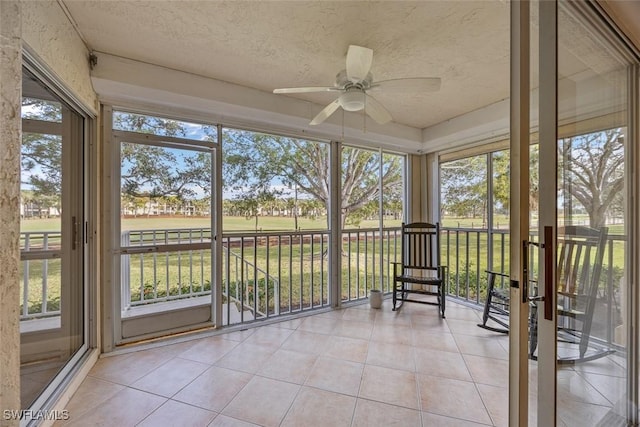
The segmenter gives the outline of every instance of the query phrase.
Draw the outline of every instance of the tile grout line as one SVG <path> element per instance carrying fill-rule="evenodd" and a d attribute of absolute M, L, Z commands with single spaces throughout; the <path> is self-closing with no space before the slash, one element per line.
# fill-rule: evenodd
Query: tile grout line
<path fill-rule="evenodd" d="M 306 384 L 310 373 L 316 366 L 320 358 L 324 357 L 329 359 L 355 363 L 359 362 L 341 357 L 333 357 L 325 355 L 322 351 L 313 354 L 316 359 L 301 384 L 285 380 L 265 376 L 260 373 L 260 369 L 256 372 L 245 372 L 234 368 L 215 365 L 230 352 L 226 353 L 215 362 L 212 363 L 189 359 L 181 356 L 189 349 L 172 355 L 166 360 L 129 384 L 123 384 L 112 379 L 99 377 L 90 373 L 86 376 L 97 381 L 103 381 L 107 384 L 111 384 L 122 388 L 106 400 L 88 409 L 84 413 L 100 408 L 106 405 L 119 395 L 123 390 L 129 390 L 141 392 L 161 398 L 163 402 L 136 424 L 142 423 L 171 400 L 178 403 L 185 404 L 191 407 L 203 409 L 215 414 L 211 422 L 221 415 L 228 416 L 222 413 L 229 405 L 247 386 L 254 378 L 263 378 L 297 386 L 297 390 L 279 423 L 281 426 L 290 413 L 296 401 L 300 396 L 304 387 L 343 396 L 355 397 L 352 395 Z M 361 400 L 404 409 L 415 409 L 379 400 L 361 397 L 363 389 L 365 369 L 380 366 L 367 361 L 372 354 L 371 343 L 385 343 L 385 341 L 377 341 L 373 339 L 376 326 L 391 329 L 405 329 L 409 326 L 411 333 L 411 343 L 407 346 L 410 350 L 413 363 L 412 373 L 415 380 L 416 392 L 418 403 L 419 420 L 424 425 L 426 419 L 425 414 L 433 414 L 440 417 L 446 417 L 452 420 L 461 419 L 447 415 L 425 411 L 423 407 L 419 378 L 422 374 L 417 371 L 418 350 L 422 347 L 416 347 L 415 332 L 424 328 L 429 329 L 428 325 L 422 326 L 415 324 L 411 316 L 418 313 L 409 310 L 406 306 L 404 312 L 409 315 L 409 325 L 405 325 L 403 319 L 388 316 L 384 313 L 378 312 L 375 317 L 371 319 L 370 312 L 368 322 L 360 318 L 344 320 L 338 317 L 328 316 L 319 316 L 325 319 L 335 319 L 339 322 L 361 322 L 373 323 L 368 338 L 348 337 L 337 335 L 339 325 L 335 327 L 333 331 L 327 334 L 320 332 L 294 328 L 286 328 L 292 331 L 284 341 L 274 348 L 273 355 L 278 351 L 283 350 L 309 354 L 291 349 L 282 348 L 292 334 L 299 330 L 306 333 L 354 339 L 360 339 L 367 344 L 359 380 L 355 401 L 351 415 L 351 426 L 356 422 L 358 404 Z M 250 375 L 250 379 L 233 395 L 220 411 L 214 411 L 191 403 L 174 400 L 175 396 L 199 378 L 212 367 Z M 135 383 L 147 377 L 159 369 L 174 361 L 182 360 L 201 364 L 206 366 L 205 370 L 187 383 L 169 397 L 134 387 Z M 505 350 L 503 344 L 500 340 L 490 337 L 472 334 L 473 330 L 464 328 L 465 333 L 454 333 L 449 329 L 449 333 L 454 340 L 457 352 L 450 352 L 458 354 L 462 357 L 464 365 L 474 385 L 474 389 L 480 398 L 486 414 L 489 416 L 489 422 L 496 426 L 497 420 L 488 409 L 487 402 L 491 402 L 480 391 L 480 386 L 500 387 L 484 382 L 477 382 L 471 372 L 469 360 L 475 357 L 490 360 L 505 360 L 501 358 L 483 355 L 467 354 L 462 352 L 459 342 L 467 337 L 473 337 L 487 343 L 496 343 L 501 350 Z M 605 373 L 581 371 L 572 369 L 572 373 L 581 378 L 598 392 L 600 396 L 604 398 L 603 402 L 611 402 L 589 379 L 593 375 L 595 379 L 600 376 L 611 377 Z M 382 365 L 379 367 L 407 372 L 405 369 Z M 134 358 L 136 353 L 132 352 L 121 356 L 125 359 Z M 245 343 L 250 336 L 246 336 L 244 340 L 231 340 L 240 344 Z M 452 319 L 453 321 L 472 322 L 466 319 Z M 610 364 L 618 366 L 617 360 L 612 360 Z M 597 406 L 610 407 L 602 404 L 591 404 Z M 438 349 L 428 349 L 439 352 L 445 351 Z M 348 314 L 346 309 L 341 316 Z M 254 342 L 252 345 L 263 346 Z M 445 376 L 440 378 L 455 379 Z M 465 325 L 459 324 L 460 328 L 465 327 Z M 367 313 L 368 309 L 360 311 Z M 266 325 L 267 329 L 273 325 Z M 495 350 L 491 346 L 488 350 Z M 385 329 L 383 338 L 387 332 Z M 437 339 L 438 335 L 433 336 Z"/>

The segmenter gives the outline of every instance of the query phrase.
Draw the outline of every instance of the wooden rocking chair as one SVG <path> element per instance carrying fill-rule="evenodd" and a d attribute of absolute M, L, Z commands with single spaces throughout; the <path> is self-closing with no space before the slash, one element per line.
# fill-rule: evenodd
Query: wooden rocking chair
<path fill-rule="evenodd" d="M 440 264 L 440 229 L 439 224 L 421 223 L 413 223 L 409 224 L 402 224 L 402 236 L 401 263 L 394 263 L 393 311 L 399 309 L 404 302 L 412 302 L 435 305 L 439 306 L 442 318 L 445 317 L 446 292 L 444 283 L 445 267 Z M 420 299 L 410 299 L 409 294 L 416 294 L 436 296 L 436 300 Z"/>
<path fill-rule="evenodd" d="M 505 274 L 487 270 L 487 293 L 485 305 L 482 318 L 482 323 L 478 324 L 479 327 L 496 332 L 508 334 L 509 328 L 508 320 L 509 314 L 509 305 L 510 291 L 508 285 L 509 283 L 509 276 Z M 506 283 L 507 286 L 497 286 L 496 282 L 497 278 L 501 280 L 502 284 Z M 487 323 L 490 321 L 498 325 L 497 327 Z"/>
<path fill-rule="evenodd" d="M 614 353 L 614 351 L 603 345 L 594 344 L 591 339 L 591 330 L 608 231 L 606 227 L 597 229 L 581 226 L 567 226 L 558 228 L 557 256 L 558 342 L 567 344 L 567 347 L 576 346 L 574 354 L 565 355 L 559 354 L 558 364 L 570 364 L 592 360 Z M 487 296 L 482 321 L 478 326 L 490 330 L 508 334 L 509 289 L 496 287 L 496 278 L 501 277 L 509 278 L 505 274 L 488 271 L 488 283 Z M 533 301 L 530 305 L 529 344 L 529 358 L 536 360 L 538 316 L 537 304 Z M 498 327 L 492 325 L 489 321 L 495 322 Z"/>
<path fill-rule="evenodd" d="M 569 344 L 564 347 L 558 346 L 558 364 L 571 364 L 593 360 L 614 353 L 613 349 L 594 343 L 591 339 L 591 331 L 608 232 L 607 226 L 597 229 L 581 226 L 567 226 L 558 230 L 557 275 L 557 307 L 558 343 Z M 532 303 L 530 321 L 530 358 L 536 360 L 538 313 L 537 304 Z M 562 355 L 561 349 L 575 348 L 573 354 Z"/>

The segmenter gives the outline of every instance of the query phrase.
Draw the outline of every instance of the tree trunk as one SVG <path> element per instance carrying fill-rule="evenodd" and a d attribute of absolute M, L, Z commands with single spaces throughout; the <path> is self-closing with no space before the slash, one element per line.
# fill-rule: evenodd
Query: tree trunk
<path fill-rule="evenodd" d="M 606 210 L 604 207 L 600 206 L 589 211 L 589 219 L 590 227 L 595 228 L 599 228 L 604 226 L 606 222 Z"/>

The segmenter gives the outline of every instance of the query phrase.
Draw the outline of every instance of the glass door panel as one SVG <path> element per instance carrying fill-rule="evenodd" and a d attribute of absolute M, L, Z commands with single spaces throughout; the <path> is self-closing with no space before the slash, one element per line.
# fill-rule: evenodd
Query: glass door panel
<path fill-rule="evenodd" d="M 279 135 L 225 127 L 221 129 L 224 160 L 222 167 L 222 212 L 223 238 L 221 244 L 222 271 L 221 290 L 223 325 L 238 324 L 325 307 L 330 304 L 329 283 L 329 197 L 331 190 L 329 179 L 330 144 Z"/>
<path fill-rule="evenodd" d="M 343 146 L 341 160 L 341 221 L 343 237 L 342 278 L 342 293 L 341 298 L 343 302 L 367 298 L 370 290 L 379 288 L 381 281 L 380 268 L 380 242 L 378 238 L 382 225 L 382 219 L 380 215 L 380 176 L 383 169 L 381 151 L 368 150 L 355 147 Z"/>
<path fill-rule="evenodd" d="M 537 397 L 537 424 L 570 426 L 625 425 L 632 406 L 627 394 L 628 387 L 637 380 L 630 378 L 627 367 L 628 337 L 626 332 L 628 307 L 628 264 L 626 246 L 628 240 L 627 185 L 628 174 L 627 150 L 629 146 L 628 123 L 629 96 L 628 75 L 632 63 L 617 44 L 604 36 L 606 29 L 598 27 L 592 9 L 580 4 L 560 0 L 557 4 L 557 107 L 555 125 L 555 138 L 543 135 L 544 110 L 556 107 L 548 102 L 556 100 L 540 96 L 540 236 L 545 247 L 541 254 L 537 282 L 545 301 L 539 301 L 532 308 L 529 345 L 537 380 L 533 392 Z M 549 17 L 540 9 L 541 22 Z M 550 83 L 542 76 L 541 85 Z M 546 54 L 541 44 L 541 58 Z M 548 316 L 543 313 L 548 304 Z"/>
<path fill-rule="evenodd" d="M 141 136 L 116 132 L 120 142 L 120 213 L 119 217 L 120 239 L 119 243 L 121 320 L 122 324 L 122 338 L 126 339 L 189 327 L 211 321 L 211 285 L 213 281 L 212 256 L 212 205 L 211 200 L 213 147 L 191 146 L 162 142 L 165 138 L 158 136 L 156 142 L 141 141 Z"/>
<path fill-rule="evenodd" d="M 388 153 L 383 153 L 382 157 L 381 172 L 383 188 L 382 195 L 382 215 L 380 247 L 381 282 L 379 288 L 385 293 L 393 290 L 393 262 L 399 262 L 401 253 L 401 225 L 405 217 L 404 206 L 404 165 L 406 160 L 405 156 Z"/>
<path fill-rule="evenodd" d="M 560 1 L 558 11 L 558 203 L 558 240 L 556 281 L 558 311 L 557 326 L 557 396 L 558 402 L 557 421 L 558 425 L 617 425 L 625 422 L 627 414 L 627 353 L 625 308 L 628 282 L 625 244 L 628 239 L 626 220 L 627 192 L 624 178 L 628 175 L 626 157 L 629 93 L 627 81 L 630 62 L 624 59 L 619 47 L 609 42 L 583 17 L 584 11 L 576 9 L 568 1 Z M 590 238 L 576 237 L 588 229 L 594 235 Z M 584 249 L 582 254 L 570 254 L 571 247 Z"/>
<path fill-rule="evenodd" d="M 37 408 L 37 400 L 46 398 L 45 391 L 85 342 L 83 267 L 84 246 L 82 234 L 83 216 L 83 119 L 54 96 L 31 73 L 24 71 L 23 76 L 23 94 L 22 107 L 23 133 L 21 149 L 21 191 L 20 210 L 21 290 L 20 313 L 21 351 L 21 400 L 23 409 Z"/>
<path fill-rule="evenodd" d="M 540 257 L 544 255 L 544 250 L 540 250 L 540 245 L 544 243 L 544 222 L 548 216 L 553 216 L 555 212 L 555 192 L 547 190 L 555 187 L 555 161 L 547 162 L 541 161 L 541 139 L 544 135 L 539 122 L 545 119 L 540 117 L 539 107 L 541 100 L 541 82 L 544 78 L 544 84 L 555 83 L 555 73 L 550 73 L 550 79 L 540 72 L 540 52 L 539 43 L 541 35 L 541 20 L 547 18 L 541 10 L 540 0 L 532 0 L 530 7 L 530 78 L 529 82 L 530 86 L 529 159 L 529 189 L 528 216 L 529 222 L 527 279 L 529 286 L 527 298 L 531 298 L 542 294 L 540 273 L 542 267 Z M 544 417 L 538 417 L 538 408 L 547 408 L 545 415 L 553 412 L 554 407 L 541 399 L 548 398 L 552 403 L 555 397 L 546 393 L 539 394 L 539 363 L 536 355 L 531 357 L 531 352 L 538 338 L 537 326 L 532 325 L 531 320 L 537 309 L 536 302 L 529 302 L 527 309 L 528 313 L 529 333 L 527 337 L 527 349 L 529 385 L 527 397 L 529 425 L 534 426 L 546 422 Z M 555 128 L 555 118 L 552 114 L 553 123 L 549 125 L 550 130 Z"/>

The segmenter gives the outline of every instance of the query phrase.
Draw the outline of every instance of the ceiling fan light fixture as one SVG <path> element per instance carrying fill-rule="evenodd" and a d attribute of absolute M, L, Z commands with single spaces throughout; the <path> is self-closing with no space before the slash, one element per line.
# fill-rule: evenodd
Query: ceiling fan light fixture
<path fill-rule="evenodd" d="M 365 104 L 365 93 L 360 90 L 351 90 L 342 94 L 339 98 L 340 104 L 345 111 L 349 111 L 351 112 L 355 111 L 359 111 L 363 109 Z"/>

